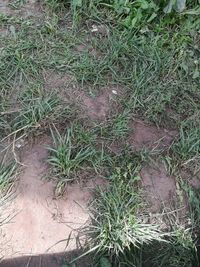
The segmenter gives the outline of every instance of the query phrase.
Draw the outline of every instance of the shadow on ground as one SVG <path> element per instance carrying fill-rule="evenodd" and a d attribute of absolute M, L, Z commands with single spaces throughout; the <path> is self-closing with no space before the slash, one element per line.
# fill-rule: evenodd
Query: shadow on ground
<path fill-rule="evenodd" d="M 68 263 L 74 259 L 81 255 L 81 251 L 75 250 L 74 251 L 63 253 L 46 254 L 25 256 L 7 259 L 0 261 L 0 267 L 70 267 L 75 265 L 69 265 Z M 83 257 L 77 261 L 75 266 L 78 267 L 92 267 L 91 260 L 89 257 Z"/>

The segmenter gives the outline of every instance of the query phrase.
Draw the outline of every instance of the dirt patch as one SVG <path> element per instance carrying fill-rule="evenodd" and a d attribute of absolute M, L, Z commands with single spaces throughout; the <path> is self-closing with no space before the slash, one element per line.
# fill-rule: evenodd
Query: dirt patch
<path fill-rule="evenodd" d="M 133 132 L 128 141 L 133 146 L 136 151 L 138 151 L 145 147 L 145 148 L 150 149 L 164 149 L 169 147 L 177 135 L 177 131 L 173 130 L 169 130 L 162 128 L 157 128 L 156 126 L 152 125 L 140 120 L 136 120 L 131 126 L 131 128 Z"/>
<path fill-rule="evenodd" d="M 45 254 L 38 255 L 34 256 L 30 256 L 18 257 L 10 259 L 3 260 L 2 263 L 0 260 L 0 267 L 29 267 L 60 267 L 69 266 L 65 264 L 67 263 L 65 262 L 69 262 L 84 253 L 84 252 L 80 250 L 81 251 L 71 251 L 67 253 Z M 92 265 L 91 263 L 92 261 L 89 256 L 88 256 L 80 259 L 81 260 L 76 261 L 76 267 L 91 267 Z"/>
<path fill-rule="evenodd" d="M 0 3 L 0 13 L 4 14 L 5 15 L 10 15 L 19 16 L 24 18 L 28 18 L 33 17 L 33 18 L 37 17 L 37 18 L 42 16 L 42 8 L 38 0 L 27 0 L 21 7 L 17 8 L 13 8 L 12 5 L 14 5 L 15 1 L 5 0 L 1 0 Z"/>
<path fill-rule="evenodd" d="M 151 211 L 154 212 L 159 212 L 162 207 L 163 204 L 167 206 L 171 200 L 175 197 L 176 193 L 176 186 L 174 177 L 172 177 L 168 175 L 164 165 L 162 163 L 158 163 L 157 166 L 147 166 L 143 167 L 141 171 L 142 185 L 145 190 L 145 193 L 151 205 Z"/>
<path fill-rule="evenodd" d="M 83 107 L 86 113 L 91 119 L 96 120 L 104 120 L 112 113 L 113 113 L 115 103 L 117 105 L 119 99 L 121 94 L 121 89 L 116 86 L 117 87 L 104 88 L 103 87 L 101 91 L 102 93 L 100 95 L 93 97 L 88 96 L 84 94 L 83 93 L 81 98 L 83 103 Z"/>
<path fill-rule="evenodd" d="M 196 189 L 200 189 L 200 177 L 198 176 L 194 176 L 190 182 L 191 186 L 195 188 Z"/>
<path fill-rule="evenodd" d="M 68 96 L 69 92 L 71 93 L 70 90 L 75 89 L 76 89 L 76 82 L 75 78 L 71 75 L 69 75 L 58 73 L 53 70 L 49 70 L 47 71 L 43 71 L 44 86 L 46 91 L 53 92 L 60 92 L 64 97 Z"/>
<path fill-rule="evenodd" d="M 191 171 L 182 169 L 181 174 L 181 178 L 182 176 L 183 180 L 188 182 L 189 184 L 189 185 L 198 190 L 199 188 L 200 190 L 200 174 L 199 172 L 195 174 L 192 172 Z"/>
<path fill-rule="evenodd" d="M 70 104 L 74 103 L 79 110 L 81 116 L 88 117 L 93 120 L 103 120 L 107 118 L 113 109 L 114 103 L 118 103 L 118 101 L 122 95 L 122 89 L 117 86 L 106 87 L 101 89 L 101 93 L 96 96 L 90 96 L 78 87 L 76 80 L 73 76 L 69 75 L 63 75 L 56 72 L 52 70 L 53 71 L 46 71 L 43 73 L 44 83 L 45 90 L 51 92 L 58 92 L 62 99 Z"/>
<path fill-rule="evenodd" d="M 42 180 L 41 177 L 47 173 L 47 166 L 45 162 L 47 155 L 47 151 L 44 146 L 49 142 L 44 143 L 36 144 L 23 155 L 22 162 L 25 166 L 24 171 L 21 175 L 16 190 L 17 196 L 10 206 L 10 210 L 15 216 L 9 223 L 2 226 L 1 244 L 3 242 L 3 249 L 0 256 L 7 258 L 13 256 L 28 255 L 32 254 L 62 252 L 62 251 L 76 249 L 76 239 L 78 235 L 78 229 L 87 223 L 89 216 L 86 210 L 87 204 L 91 196 L 91 183 L 82 187 L 78 184 L 69 185 L 63 198 L 55 199 L 54 194 L 54 183 Z M 66 249 L 67 240 L 71 234 L 70 241 Z M 95 184 L 94 182 L 93 189 Z"/>
<path fill-rule="evenodd" d="M 93 119 L 105 119 L 107 114 L 108 114 L 109 110 L 109 96 L 106 92 L 105 94 L 103 94 L 94 98 L 90 97 L 89 97 L 85 95 L 81 98 L 83 98 L 83 103 L 87 112 L 88 116 Z"/>

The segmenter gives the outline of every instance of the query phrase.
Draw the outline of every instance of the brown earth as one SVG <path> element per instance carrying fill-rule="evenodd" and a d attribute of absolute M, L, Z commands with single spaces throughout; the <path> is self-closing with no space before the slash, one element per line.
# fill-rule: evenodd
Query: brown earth
<path fill-rule="evenodd" d="M 74 259 L 80 256 L 83 252 L 81 251 L 71 251 L 67 253 L 62 253 L 44 254 L 36 255 L 32 256 L 32 255 L 7 259 L 0 261 L 0 267 L 66 267 L 66 262 L 69 262 Z M 83 257 L 76 261 L 76 267 L 91 267 L 91 259 L 87 256 L 88 257 Z"/>
<path fill-rule="evenodd" d="M 170 176 L 167 172 L 165 166 L 161 163 L 156 163 L 158 164 L 151 166 L 144 166 L 141 171 L 141 173 L 142 185 L 145 191 L 145 195 L 150 203 L 150 208 L 151 212 L 156 213 L 160 212 L 163 207 L 165 206 L 169 206 L 171 200 L 172 202 L 175 197 L 176 197 L 176 189 L 175 178 Z"/>
<path fill-rule="evenodd" d="M 16 1 L 5 0 L 1 0 L 0 3 L 0 13 L 4 14 L 5 15 L 14 15 L 19 16 L 24 18 L 35 17 L 33 18 L 37 17 L 38 18 L 42 16 L 42 8 L 39 0 L 28 0 L 19 8 L 21 9 L 14 8 L 13 9 L 11 5 Z"/>
<path fill-rule="evenodd" d="M 177 135 L 177 131 L 175 130 L 168 130 L 164 128 L 158 128 L 155 126 L 141 120 L 136 120 L 132 123 L 131 128 L 132 132 L 133 132 L 130 136 L 128 142 L 133 146 L 134 150 L 138 151 L 142 149 L 142 148 L 153 149 L 153 150 L 158 149 L 162 149 L 169 148 L 169 147 Z"/>
<path fill-rule="evenodd" d="M 47 156 L 47 149 L 44 147 L 48 142 L 36 144 L 25 152 L 21 163 L 25 165 L 24 172 L 20 175 L 16 190 L 16 197 L 9 207 L 10 213 L 15 215 L 8 224 L 4 224 L 1 228 L 1 247 L 3 247 L 0 256 L 6 258 L 22 255 L 26 255 L 44 253 L 52 253 L 73 250 L 77 248 L 76 239 L 78 236 L 78 229 L 82 227 L 88 222 L 89 216 L 86 209 L 88 201 L 91 197 L 91 189 L 96 186 L 95 180 L 84 186 L 77 184 L 69 185 L 64 196 L 59 199 L 55 199 L 54 194 L 54 183 L 42 180 L 42 176 L 47 173 L 48 169 L 45 160 Z M 70 236 L 69 244 L 67 245 Z"/>
<path fill-rule="evenodd" d="M 69 75 L 63 75 L 59 74 L 52 70 L 50 71 L 46 71 L 43 73 L 44 83 L 45 90 L 52 92 L 58 92 L 61 97 L 67 102 L 71 104 L 74 103 L 80 111 L 79 115 L 84 117 L 88 117 L 93 120 L 99 120 L 101 121 L 106 119 L 112 111 L 112 108 L 116 102 L 120 99 L 122 92 L 121 88 L 118 86 L 113 86 L 102 88 L 100 94 L 96 96 L 91 96 L 86 93 L 78 87 L 77 83 L 74 77 Z"/>

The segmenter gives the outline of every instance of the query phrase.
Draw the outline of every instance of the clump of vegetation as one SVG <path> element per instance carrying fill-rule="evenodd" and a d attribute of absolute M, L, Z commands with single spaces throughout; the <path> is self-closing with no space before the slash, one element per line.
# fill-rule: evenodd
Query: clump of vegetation
<path fill-rule="evenodd" d="M 89 230 L 91 237 L 89 244 L 93 244 L 91 250 L 95 250 L 100 254 L 108 254 L 112 259 L 112 257 L 116 258 L 121 257 L 129 250 L 133 247 L 139 248 L 143 246 L 151 243 L 154 241 L 163 241 L 168 234 L 162 232 L 159 226 L 149 223 L 147 223 L 148 219 L 146 215 L 141 213 L 144 202 L 142 199 L 140 190 L 137 185 L 138 181 L 140 180 L 139 176 L 136 176 L 129 172 L 130 168 L 129 167 L 125 173 L 122 169 L 118 168 L 112 176 L 110 180 L 110 184 L 106 190 L 99 189 L 96 197 L 92 205 L 91 212 L 92 210 L 92 224 Z"/>
<path fill-rule="evenodd" d="M 86 163 L 92 164 L 95 153 L 96 153 L 94 148 L 87 144 L 83 145 L 77 142 L 74 138 L 73 127 L 69 127 L 64 135 L 61 135 L 57 129 L 51 130 L 53 141 L 53 147 L 49 147 L 50 155 L 48 161 L 50 165 L 51 165 L 53 169 L 53 173 L 60 179 L 66 181 L 72 181 L 76 172 L 82 168 L 84 168 Z"/>
<path fill-rule="evenodd" d="M 91 16 L 91 15 L 99 17 L 99 13 L 104 13 L 108 15 L 104 18 L 110 20 L 114 23 L 116 20 L 119 25 L 124 26 L 129 29 L 140 29 L 147 26 L 151 26 L 151 22 L 158 22 L 164 20 L 168 21 L 170 24 L 175 22 L 179 23 L 181 16 L 188 15 L 188 14 L 199 15 L 200 11 L 199 6 L 199 2 L 194 0 L 187 3 L 186 0 L 153 1 L 155 0 L 129 0 L 125 1 L 117 0 L 110 0 L 106 1 L 96 0 L 88 2 L 72 0 L 71 4 L 73 11 L 87 13 Z M 105 14 L 100 14 L 103 16 Z"/>
<path fill-rule="evenodd" d="M 43 128 L 43 130 L 48 123 L 49 125 L 55 121 L 60 117 L 62 117 L 62 116 L 66 110 L 61 107 L 59 97 L 52 95 L 49 96 L 36 98 L 27 99 L 23 99 L 21 103 L 21 109 L 18 115 L 14 119 L 11 124 L 13 131 L 17 131 L 17 132 L 25 130 L 26 131 L 30 131 L 34 129 L 39 129 Z M 67 115 L 66 111 L 65 115 Z"/>
<path fill-rule="evenodd" d="M 5 159 L 2 159 L 0 162 L 0 193 L 1 195 L 6 193 L 12 185 L 14 183 L 14 179 L 16 176 L 17 165 L 14 161 L 10 162 L 5 162 Z"/>
<path fill-rule="evenodd" d="M 128 141 L 130 117 L 137 116 L 166 128 L 176 128 L 179 135 L 164 156 L 177 169 L 173 172 L 180 177 L 182 168 L 196 175 L 199 171 L 200 147 L 200 133 L 199 120 L 200 100 L 199 79 L 200 75 L 199 50 L 199 40 L 200 10 L 199 1 L 171 0 L 162 1 L 144 0 L 97 0 L 89 1 L 73 0 L 69 1 L 55 0 L 46 0 L 44 5 L 45 15 L 37 24 L 34 18 L 22 18 L 0 15 L 0 27 L 7 30 L 7 34 L 0 36 L 1 45 L 0 62 L 0 135 L 2 140 L 8 140 L 12 136 L 19 138 L 24 134 L 37 133 L 50 128 L 53 142 L 49 149 L 48 161 L 58 185 L 59 191 L 68 182 L 74 181 L 82 170 L 91 169 L 95 174 L 105 168 L 104 178 L 108 180 L 108 188 L 98 190 L 92 205 L 92 224 L 90 230 L 90 250 L 99 254 L 99 267 L 112 266 L 161 266 L 180 267 L 197 266 L 196 251 L 197 244 L 196 240 L 200 215 L 200 199 L 198 190 L 193 189 L 186 183 L 184 189 L 190 204 L 187 216 L 192 222 L 182 226 L 173 221 L 171 227 L 164 232 L 157 223 L 150 223 L 150 215 L 140 190 L 140 178 L 138 174 L 144 161 L 149 161 L 148 150 L 139 151 L 137 155 L 132 152 Z M 116 94 L 116 98 L 120 103 L 119 110 L 112 111 L 106 120 L 98 125 L 93 124 L 84 126 L 73 121 L 74 108 L 69 109 L 67 101 L 61 99 L 60 87 L 47 94 L 43 71 L 52 70 L 59 74 L 73 77 L 79 87 L 77 96 L 82 89 L 86 95 L 100 93 L 106 87 L 118 85 L 125 91 L 121 96 Z M 0 190 L 7 190 L 11 185 L 16 172 L 16 163 L 0 162 Z M 107 147 L 114 141 L 123 143 L 123 152 L 111 153 Z M 24 5 L 25 1 L 17 0 L 11 5 L 17 9 Z M 159 150 L 155 156 L 163 156 Z M 68 90 L 64 86 L 62 93 Z M 63 131 L 64 123 L 67 129 Z"/>

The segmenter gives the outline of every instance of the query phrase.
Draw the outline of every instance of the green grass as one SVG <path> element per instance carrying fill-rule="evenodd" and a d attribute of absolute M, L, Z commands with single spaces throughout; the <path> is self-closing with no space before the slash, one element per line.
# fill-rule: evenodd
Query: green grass
<path fill-rule="evenodd" d="M 0 193 L 1 195 L 6 193 L 12 185 L 16 176 L 16 172 L 17 166 L 15 162 L 7 162 L 7 164 L 3 158 L 0 163 Z"/>
<path fill-rule="evenodd" d="M 95 155 L 95 149 L 90 146 L 86 144 L 81 146 L 79 142 L 76 143 L 73 139 L 73 127 L 69 127 L 63 137 L 57 129 L 51 130 L 53 141 L 53 147 L 49 147 L 48 149 L 50 153 L 49 157 L 48 162 L 53 168 L 53 172 L 58 178 L 67 182 L 74 180 L 74 174 L 79 170 L 84 168 L 86 163 L 92 165 L 93 159 Z"/>
<path fill-rule="evenodd" d="M 92 251 L 95 248 L 98 253 L 109 253 L 110 256 L 117 257 L 121 254 L 123 255 L 126 251 L 131 249 L 132 246 L 136 247 L 140 247 L 145 244 L 149 244 L 155 240 L 160 241 L 164 240 L 164 236 L 168 235 L 160 230 L 158 225 L 149 224 L 144 221 L 148 218 L 141 213 L 143 202 L 141 198 L 141 193 L 137 185 L 139 178 L 138 176 L 132 176 L 132 173 L 128 173 L 128 167 L 125 174 L 120 168 L 113 174 L 110 180 L 110 184 L 106 190 L 99 189 L 91 208 L 92 214 L 91 216 L 92 220 L 92 224 L 89 230 L 91 237 Z"/>
<path fill-rule="evenodd" d="M 48 96 L 44 98 L 36 98 L 25 100 L 27 99 L 23 99 L 23 101 L 21 104 L 21 109 L 18 116 L 15 117 L 11 124 L 12 127 L 14 131 L 25 130 L 23 129 L 28 130 L 34 128 L 40 128 L 45 127 L 45 123 L 50 123 L 56 120 L 61 114 L 61 109 L 59 105 L 59 99 L 55 96 L 51 95 L 53 96 Z"/>
<path fill-rule="evenodd" d="M 198 160 L 200 153 L 200 138 L 199 140 L 200 132 L 200 127 L 196 127 L 188 129 L 185 129 L 185 127 L 181 127 L 180 132 L 180 137 L 178 142 L 174 144 L 174 151 L 185 163 L 188 159 L 189 161 L 193 161 L 196 159 Z"/>
<path fill-rule="evenodd" d="M 98 131 L 100 132 L 102 137 L 112 140 L 119 139 L 124 139 L 128 136 L 129 130 L 129 126 L 130 116 L 128 112 L 124 111 L 123 113 L 120 113 L 116 115 L 112 116 L 107 121 L 102 123 L 98 125 L 97 126 Z"/>
<path fill-rule="evenodd" d="M 197 15 L 186 14 L 163 14 L 164 3 L 158 10 L 154 4 L 145 9 L 141 1 L 135 1 L 130 5 L 130 1 L 120 4 L 120 1 L 107 1 L 111 6 L 106 6 L 103 1 L 68 1 L 46 0 L 43 6 L 45 13 L 40 22 L 32 18 L 28 19 L 11 16 L 0 15 L 0 27 L 9 33 L 1 36 L 0 61 L 0 132 L 1 140 L 7 140 L 11 137 L 47 132 L 51 128 L 53 144 L 49 149 L 49 165 L 61 191 L 67 182 L 75 181 L 84 172 L 90 170 L 94 175 L 101 174 L 109 183 L 107 190 L 97 190 L 97 195 L 93 203 L 93 225 L 90 230 L 93 237 L 90 245 L 100 253 L 100 267 L 105 265 L 122 266 L 191 266 L 196 247 L 195 234 L 199 220 L 199 193 L 187 186 L 186 192 L 190 203 L 188 218 L 192 218 L 193 224 L 191 229 L 184 225 L 175 227 L 176 223 L 172 221 L 171 235 L 166 237 L 157 225 L 148 223 L 149 216 L 140 192 L 139 173 L 144 163 L 161 157 L 167 158 L 174 174 L 179 176 L 183 167 L 193 175 L 198 174 L 200 149 L 199 138 L 200 85 L 199 80 L 199 19 Z M 129 125 L 131 118 L 138 116 L 161 127 L 177 129 L 179 135 L 167 152 L 158 151 L 155 155 L 145 149 L 134 154 L 128 142 L 130 131 Z M 106 121 L 96 124 L 82 117 L 81 110 L 71 106 L 66 96 L 75 90 L 77 94 L 83 92 L 89 95 L 101 95 L 104 89 L 118 87 L 120 91 Z M 48 92 L 43 73 L 48 71 L 72 77 L 76 86 L 71 85 L 71 91 L 67 92 L 67 87 L 53 88 Z M 1 175 L 0 187 L 5 188 L 11 186 L 16 169 L 11 165 L 1 164 Z M 118 142 L 123 152 L 112 153 L 109 148 L 113 141 Z M 105 32 L 91 32 L 92 24 L 104 27 Z M 18 9 L 22 7 L 24 1 L 16 0 L 13 6 Z M 193 0 L 188 7 L 194 12 L 198 11 Z M 80 44 L 84 46 L 84 51 L 76 51 Z M 150 17 L 155 12 L 157 16 L 150 21 Z M 167 239 L 167 243 L 161 239 Z"/>

